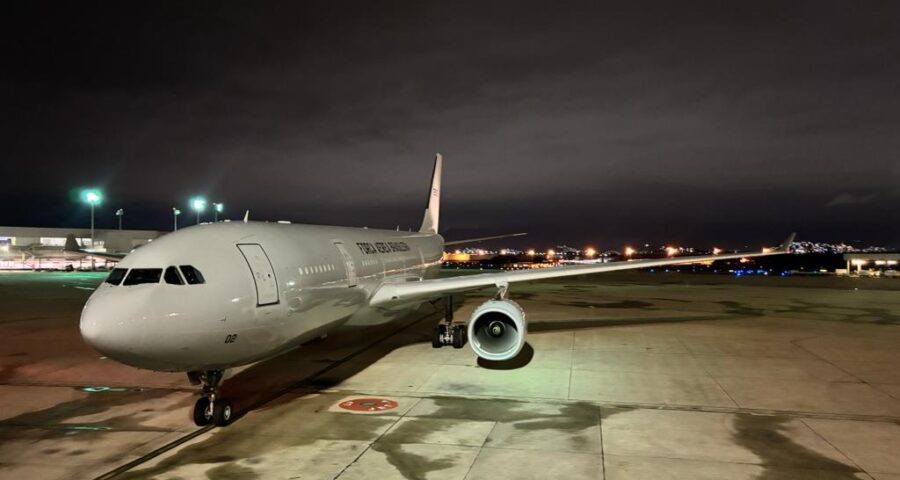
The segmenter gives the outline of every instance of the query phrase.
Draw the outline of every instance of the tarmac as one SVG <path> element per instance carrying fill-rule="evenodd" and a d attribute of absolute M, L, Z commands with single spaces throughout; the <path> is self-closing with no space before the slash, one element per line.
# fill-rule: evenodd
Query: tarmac
<path fill-rule="evenodd" d="M 0 273 L 0 478 L 321 479 L 676 479 L 900 479 L 900 279 L 763 277 L 638 272 L 512 285 L 509 295 L 524 307 L 529 323 L 528 345 L 519 359 L 495 365 L 478 361 L 470 349 L 431 349 L 429 333 L 441 314 L 428 305 L 402 321 L 357 332 L 339 332 L 274 359 L 230 372 L 222 390 L 242 414 L 229 428 L 195 427 L 188 416 L 198 392 L 183 375 L 136 370 L 100 356 L 81 341 L 77 327 L 80 309 L 102 273 Z M 457 299 L 456 319 L 461 322 L 490 292 Z"/>

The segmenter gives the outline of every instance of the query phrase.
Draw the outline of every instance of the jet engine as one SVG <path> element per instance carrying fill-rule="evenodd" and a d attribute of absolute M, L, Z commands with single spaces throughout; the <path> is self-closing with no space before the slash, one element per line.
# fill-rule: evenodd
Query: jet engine
<path fill-rule="evenodd" d="M 472 349 L 482 359 L 493 361 L 502 361 L 511 359 L 517 356 L 524 346 L 527 329 L 524 310 L 515 302 L 507 299 L 496 299 L 487 301 L 475 309 L 468 323 L 467 336 Z"/>

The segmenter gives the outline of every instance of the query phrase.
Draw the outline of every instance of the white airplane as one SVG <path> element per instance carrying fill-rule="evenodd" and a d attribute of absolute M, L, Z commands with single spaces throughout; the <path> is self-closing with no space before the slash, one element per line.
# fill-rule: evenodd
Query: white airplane
<path fill-rule="evenodd" d="M 509 298 L 509 285 L 518 282 L 659 266 L 787 253 L 794 235 L 777 248 L 750 253 L 638 260 L 437 278 L 445 245 L 465 242 L 446 242 L 438 233 L 442 159 L 439 153 L 435 160 L 429 196 L 421 227 L 417 232 L 245 221 L 196 225 L 164 236 L 126 256 L 90 297 L 81 314 L 80 329 L 83 339 L 102 354 L 128 365 L 151 370 L 186 372 L 193 384 L 203 384 L 202 395 L 192 411 L 196 425 L 228 425 L 233 417 L 232 405 L 217 392 L 225 370 L 272 357 L 322 336 L 339 326 L 384 324 L 427 301 L 447 298 L 445 319 L 436 326 L 432 341 L 434 348 L 450 345 L 461 349 L 468 340 L 476 355 L 491 362 L 515 359 L 525 344 L 527 328 L 524 310 Z M 451 294 L 489 287 L 496 289 L 495 297 L 476 308 L 465 325 L 452 324 Z"/>

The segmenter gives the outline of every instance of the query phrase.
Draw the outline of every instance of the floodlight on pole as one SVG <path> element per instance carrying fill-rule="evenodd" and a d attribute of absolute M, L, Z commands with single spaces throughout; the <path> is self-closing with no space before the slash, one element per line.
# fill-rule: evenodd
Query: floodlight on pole
<path fill-rule="evenodd" d="M 173 207 L 172 209 L 173 217 L 173 231 L 177 231 L 178 227 L 177 219 L 181 212 L 178 208 Z"/>
<path fill-rule="evenodd" d="M 218 222 L 218 214 L 223 212 L 224 208 L 224 204 L 222 203 L 213 203 L 214 211 L 214 222 Z"/>
<path fill-rule="evenodd" d="M 124 214 L 124 209 L 120 208 L 116 210 L 115 214 L 118 218 L 118 229 L 122 231 L 122 221 Z"/>
<path fill-rule="evenodd" d="M 94 237 L 95 223 L 94 218 L 95 206 L 102 201 L 102 195 L 100 191 L 96 189 L 89 189 L 82 191 L 81 198 L 91 206 L 91 248 L 94 248 Z"/>
<path fill-rule="evenodd" d="M 200 222 L 200 216 L 202 212 L 206 207 L 207 203 L 205 199 L 201 197 L 194 197 L 190 203 L 191 207 L 195 210 L 197 218 L 197 224 L 201 223 Z"/>

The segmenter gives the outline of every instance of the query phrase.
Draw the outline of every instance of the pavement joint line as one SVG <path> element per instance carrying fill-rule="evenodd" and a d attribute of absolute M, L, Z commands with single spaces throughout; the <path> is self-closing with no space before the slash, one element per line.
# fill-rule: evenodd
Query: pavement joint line
<path fill-rule="evenodd" d="M 728 465 L 738 465 L 761 466 L 778 470 L 800 470 L 816 472 L 825 471 L 843 471 L 838 469 L 816 468 L 811 468 L 803 466 L 796 466 L 773 464 L 760 463 L 737 460 L 720 460 L 712 458 L 701 458 L 695 457 L 691 458 L 660 455 L 648 455 L 629 453 L 612 453 L 609 455 L 620 457 L 643 458 L 660 459 L 680 461 L 691 462 L 714 463 Z M 861 472 L 870 475 L 867 471 L 861 469 Z"/>
<path fill-rule="evenodd" d="M 725 407 L 667 404 L 657 404 L 630 402 L 616 402 L 612 403 L 548 397 L 528 397 L 492 394 L 479 395 L 475 394 L 451 394 L 444 392 L 412 392 L 391 392 L 399 396 L 425 398 L 447 398 L 479 400 L 484 399 L 519 401 L 525 403 L 554 404 L 582 404 L 586 402 L 601 408 L 614 409 L 630 409 L 674 411 L 769 416 L 780 416 L 792 418 L 799 418 L 861 421 L 887 423 L 900 423 L 900 416 L 852 414 L 759 409 L 743 407 Z M 317 390 L 311 389 L 310 393 L 314 391 L 350 395 L 371 396 L 384 395 L 383 391 L 361 390 Z"/>
<path fill-rule="evenodd" d="M 717 386 L 728 398 L 736 407 L 741 408 L 740 403 L 736 401 L 733 397 L 722 385 L 719 381 L 699 360 L 694 351 L 690 349 L 681 337 L 676 337 L 678 342 L 683 346 L 688 353 L 706 374 L 709 378 L 713 380 Z"/>
<path fill-rule="evenodd" d="M 256 402 L 240 412 L 235 420 L 239 420 L 242 414 L 256 409 L 294 390 L 313 379 L 324 374 L 353 359 L 379 344 L 399 333 L 435 315 L 438 312 L 429 312 L 379 338 L 375 341 L 364 346 L 349 354 L 340 360 L 326 366 L 300 381 L 293 383 Z M 122 474 L 207 432 L 215 428 L 215 425 L 207 425 L 172 441 L 127 463 L 94 478 L 94 480 L 109 480 Z"/>
<path fill-rule="evenodd" d="M 602 479 L 606 479 L 606 454 L 603 441 L 603 422 L 602 407 L 597 415 L 598 431 L 599 442 L 600 452 L 600 465 L 601 469 Z"/>
<path fill-rule="evenodd" d="M 805 419 L 800 418 L 799 421 L 817 436 L 839 453 L 849 462 L 856 467 L 862 472 L 871 475 L 869 472 L 856 462 L 847 454 L 835 445 L 813 427 L 807 423 Z"/>

